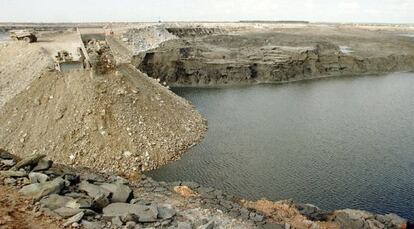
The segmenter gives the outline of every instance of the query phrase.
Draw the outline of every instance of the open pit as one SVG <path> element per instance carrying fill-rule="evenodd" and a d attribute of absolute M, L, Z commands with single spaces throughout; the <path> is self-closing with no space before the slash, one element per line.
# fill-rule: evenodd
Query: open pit
<path fill-rule="evenodd" d="M 35 167 L 46 162 L 28 160 L 34 155 L 44 155 L 58 164 L 58 169 L 48 166 L 37 177 L 47 176 L 47 185 L 58 182 L 59 189 L 53 198 L 85 198 L 97 204 L 91 192 L 82 191 L 80 183 L 90 182 L 93 188 L 119 186 L 123 189 L 132 189 L 137 198 L 121 206 L 145 208 L 157 206 L 157 215 L 153 215 L 153 222 L 143 222 L 138 219 L 121 217 L 102 219 L 102 212 L 96 212 L 96 217 L 89 216 L 90 210 L 71 206 L 70 211 L 78 214 L 60 216 L 72 225 L 88 225 L 92 223 L 120 228 L 128 223 L 146 226 L 198 227 L 211 228 L 331 228 L 403 228 L 411 225 L 408 221 L 388 212 L 372 213 L 356 210 L 322 210 L 312 205 L 285 201 L 274 202 L 265 200 L 255 201 L 243 200 L 234 195 L 193 182 L 158 182 L 141 174 L 180 159 L 182 155 L 201 141 L 207 130 L 207 122 L 191 103 L 170 91 L 169 86 L 209 87 L 266 83 L 281 83 L 334 76 L 365 75 L 414 70 L 414 43 L 412 37 L 400 34 L 413 34 L 413 26 L 313 24 L 309 23 L 252 23 L 149 23 L 25 25 L 17 24 L 3 25 L 5 31 L 17 28 L 37 28 L 39 42 L 29 44 L 4 40 L 0 44 L 0 134 L 1 161 L 1 184 L 24 190 L 29 189 Z M 223 126 L 221 145 L 231 134 L 230 122 L 211 124 Z M 64 50 L 71 54 L 71 58 L 62 58 L 56 67 L 56 54 Z M 165 204 L 178 215 L 169 215 L 166 221 L 162 216 Z M 22 162 L 29 163 L 18 172 L 8 165 Z M 103 198 L 109 204 L 120 189 Z M 220 169 L 207 170 L 212 174 L 220 174 L 221 169 L 232 168 L 227 165 Z M 121 178 L 114 178 L 114 173 L 128 178 L 131 184 Z M 0 226 L 4 224 L 3 216 L 0 210 Z M 204 162 L 214 164 L 219 157 Z M 216 99 L 226 103 L 225 96 Z M 6 151 L 17 155 L 10 158 Z M 48 193 L 42 203 L 51 198 Z M 240 145 L 249 143 L 247 138 Z M 43 185 L 34 181 L 36 187 Z M 49 213 L 56 212 L 41 208 Z M 210 108 L 217 111 L 217 105 Z M 220 109 L 230 109 L 230 105 Z M 254 101 L 252 97 L 245 101 Z"/>

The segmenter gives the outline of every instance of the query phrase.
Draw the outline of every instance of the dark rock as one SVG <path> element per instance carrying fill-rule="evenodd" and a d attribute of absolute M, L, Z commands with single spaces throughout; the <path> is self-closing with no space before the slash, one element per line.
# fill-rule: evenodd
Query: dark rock
<path fill-rule="evenodd" d="M 177 181 L 175 182 L 171 182 L 170 184 L 172 187 L 181 186 L 181 181 Z"/>
<path fill-rule="evenodd" d="M 64 226 L 66 226 L 64 227 L 74 224 L 72 223 L 77 223 L 82 220 L 83 216 L 84 216 L 84 212 L 81 212 L 77 214 L 68 219 L 63 225 Z"/>
<path fill-rule="evenodd" d="M 64 185 L 64 180 L 61 178 L 57 178 L 53 180 L 43 183 L 37 183 L 28 185 L 23 187 L 19 192 L 20 193 L 27 196 L 33 196 L 35 200 L 39 200 L 43 197 L 52 194 L 58 194 L 63 189 Z"/>
<path fill-rule="evenodd" d="M 100 195 L 95 198 L 94 197 L 93 203 L 93 205 L 92 203 L 94 209 L 100 210 L 104 208 L 110 204 L 110 201 L 105 194 L 100 194 Z"/>
<path fill-rule="evenodd" d="M 124 203 L 129 202 L 132 198 L 132 191 L 130 187 L 126 185 L 120 183 L 116 183 L 112 184 L 105 183 L 99 186 L 107 190 L 112 193 L 111 203 Z"/>
<path fill-rule="evenodd" d="M 323 221 L 327 219 L 327 213 L 323 211 L 317 207 L 313 205 L 309 204 L 296 204 L 296 207 L 302 215 L 306 217 L 311 220 L 316 221 Z"/>
<path fill-rule="evenodd" d="M 121 221 L 125 223 L 132 221 L 135 222 L 139 222 L 139 216 L 136 216 L 138 215 L 128 213 L 128 214 L 125 215 L 121 217 Z"/>
<path fill-rule="evenodd" d="M 53 163 L 53 161 L 44 159 L 40 159 L 42 160 L 39 160 L 37 164 L 33 169 L 32 171 L 36 172 L 40 171 L 44 171 L 47 170 L 52 167 Z"/>
<path fill-rule="evenodd" d="M 49 180 L 49 177 L 46 175 L 42 173 L 32 172 L 28 174 L 28 176 L 32 184 L 35 183 L 44 183 Z"/>
<path fill-rule="evenodd" d="M 45 157 L 45 155 L 35 155 L 28 157 L 21 160 L 22 161 L 17 162 L 17 164 L 13 167 L 10 169 L 16 171 L 27 166 L 34 167 L 38 164 L 39 161 Z"/>
<path fill-rule="evenodd" d="M 63 180 L 64 179 L 69 182 L 70 185 L 74 185 L 78 183 L 79 183 L 80 179 L 80 176 L 75 174 L 64 174 L 63 176 Z"/>
<path fill-rule="evenodd" d="M 10 153 L 3 149 L 0 149 L 0 158 L 4 160 L 10 160 L 14 159 L 14 156 Z"/>
<path fill-rule="evenodd" d="M 102 183 L 106 181 L 105 177 L 102 176 L 102 175 L 91 173 L 85 173 L 87 174 L 83 174 L 80 176 L 80 180 L 83 180 L 91 182 L 100 182 Z"/>

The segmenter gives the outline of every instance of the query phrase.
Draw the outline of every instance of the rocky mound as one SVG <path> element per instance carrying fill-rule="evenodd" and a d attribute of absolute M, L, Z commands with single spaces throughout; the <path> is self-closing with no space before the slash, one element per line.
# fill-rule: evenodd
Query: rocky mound
<path fill-rule="evenodd" d="M 115 171 L 122 172 L 141 171 L 153 169 L 179 157 L 183 152 L 202 138 L 206 128 L 205 122 L 188 102 L 174 94 L 154 80 L 127 65 L 120 68 L 119 72 L 93 77 L 87 72 L 75 72 L 64 74 L 57 72 L 45 72 L 30 84 L 26 89 L 10 100 L 0 111 L 0 145 L 10 151 L 18 155 L 23 156 L 41 153 L 47 155 L 58 163 L 89 167 L 105 171 Z"/>
<path fill-rule="evenodd" d="M 62 227 L 77 228 L 135 228 L 226 228 L 254 228 L 254 222 L 233 217 L 214 209 L 201 208 L 202 200 L 199 198 L 195 199 L 185 198 L 173 191 L 173 184 L 159 183 L 144 176 L 134 181 L 129 181 L 123 178 L 109 174 L 98 173 L 87 169 L 72 169 L 61 165 L 57 165 L 41 156 L 30 156 L 21 160 L 0 149 L 0 190 L 9 190 L 18 189 L 20 194 L 30 199 L 36 204 L 30 207 L 33 215 L 44 218 L 43 214 L 63 220 L 54 222 Z M 12 217 L 3 217 L 0 207 L 0 227 L 10 225 L 11 220 L 16 220 L 15 211 Z M 16 194 L 12 200 L 5 201 L 1 198 L 6 193 L 0 193 L 0 203 L 13 202 L 13 199 L 23 199 Z M 9 227 L 13 228 L 27 228 L 25 227 Z M 9 219 L 2 222 L 2 218 Z M 249 214 L 249 210 L 243 209 Z"/>
<path fill-rule="evenodd" d="M 19 189 L 19 193 L 30 198 L 37 203 L 31 209 L 39 217 L 42 213 L 64 219 L 63 226 L 94 228 L 136 228 L 147 227 L 174 228 L 273 228 L 324 228 L 328 229 L 345 228 L 412 228 L 410 222 L 394 214 L 379 215 L 364 211 L 347 209 L 330 212 L 321 210 L 315 206 L 307 204 L 298 204 L 288 200 L 274 202 L 266 200 L 252 201 L 246 201 L 212 188 L 203 187 L 194 182 L 178 182 L 168 183 L 155 181 L 145 176 L 129 181 L 123 178 L 109 174 L 98 173 L 87 169 L 79 169 L 75 170 L 61 165 L 57 165 L 40 155 L 32 156 L 20 160 L 7 152 L 0 149 L 0 190 L 7 189 L 13 191 L 10 187 Z M 0 207 L 0 225 L 2 216 Z"/>
<path fill-rule="evenodd" d="M 52 64 L 52 59 L 47 55 L 46 51 L 38 46 L 31 44 L 27 44 L 23 42 L 12 42 L 14 43 L 0 44 L 0 107 L 2 107 L 5 103 L 23 90 L 48 66 Z"/>

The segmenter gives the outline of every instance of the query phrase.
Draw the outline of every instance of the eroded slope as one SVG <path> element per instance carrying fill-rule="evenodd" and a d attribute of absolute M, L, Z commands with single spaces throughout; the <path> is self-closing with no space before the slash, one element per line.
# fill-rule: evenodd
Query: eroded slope
<path fill-rule="evenodd" d="M 106 171 L 128 172 L 152 169 L 169 161 L 176 159 L 189 147 L 200 140 L 206 128 L 205 123 L 199 114 L 185 101 L 163 87 L 154 80 L 147 77 L 134 69 L 124 65 L 123 70 L 115 74 L 110 74 L 92 78 L 89 73 L 75 72 L 66 75 L 56 72 L 47 72 L 31 83 L 29 87 L 9 101 L 0 111 L 0 145 L 5 148 L 21 156 L 29 155 L 35 153 L 43 153 L 60 163 L 84 166 Z M 139 78 L 139 86 L 128 78 Z"/>

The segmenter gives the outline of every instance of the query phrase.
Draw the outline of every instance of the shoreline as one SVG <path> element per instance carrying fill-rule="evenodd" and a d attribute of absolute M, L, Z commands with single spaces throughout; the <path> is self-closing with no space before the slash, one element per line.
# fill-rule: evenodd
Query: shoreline
<path fill-rule="evenodd" d="M 177 228 L 185 227 L 212 228 L 323 228 L 361 228 L 356 225 L 375 226 L 383 225 L 387 228 L 410 228 L 411 223 L 393 214 L 380 215 L 365 211 L 348 209 L 331 211 L 324 211 L 311 204 L 299 204 L 289 200 L 285 200 L 273 202 L 263 199 L 256 201 L 245 200 L 213 188 L 203 187 L 194 182 L 158 182 L 144 175 L 126 179 L 113 174 L 95 172 L 87 168 L 73 168 L 62 165 L 57 165 L 43 156 L 32 156 L 21 159 L 1 149 L 0 160 L 0 188 L 11 187 L 27 198 L 31 199 L 35 204 L 32 210 L 38 216 L 46 215 L 53 218 L 55 224 L 76 228 L 82 225 L 88 228 L 120 228 L 126 225 L 134 225 Z M 141 209 L 152 209 L 152 213 L 142 213 Z M 67 204 L 72 201 L 78 204 Z M 5 224 L 0 220 L 0 225 Z"/>

